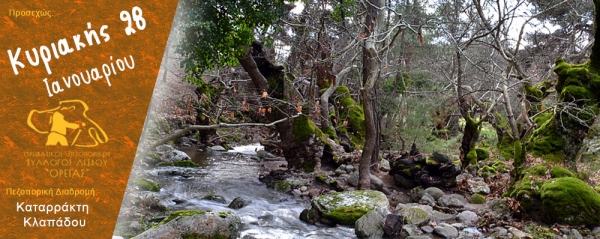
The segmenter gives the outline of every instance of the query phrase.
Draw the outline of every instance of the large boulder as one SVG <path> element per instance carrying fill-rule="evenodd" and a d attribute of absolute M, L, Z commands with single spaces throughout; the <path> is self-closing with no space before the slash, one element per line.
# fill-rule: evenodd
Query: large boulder
<path fill-rule="evenodd" d="M 311 201 L 312 209 L 305 209 L 306 212 L 311 211 L 318 211 L 321 222 L 328 224 L 333 224 L 354 225 L 356 221 L 367 213 L 378 208 L 386 208 L 389 206 L 389 202 L 385 194 L 379 191 L 367 190 L 358 190 L 354 191 L 348 191 L 340 192 L 324 195 L 315 198 Z M 303 219 L 302 215 L 307 213 L 303 212 L 301 215 L 301 220 Z"/>
<path fill-rule="evenodd" d="M 239 217 L 231 212 L 214 212 L 195 210 L 183 210 L 171 213 L 169 217 L 163 220 L 156 228 L 146 231 L 134 238 L 137 239 L 159 239 L 182 238 L 235 238 L 239 237 L 240 229 L 242 225 Z"/>
<path fill-rule="evenodd" d="M 573 225 L 581 225 L 596 226 L 600 224 L 600 195 L 584 182 L 576 178 L 568 177 L 563 177 L 549 180 L 541 187 L 540 192 L 542 203 L 542 211 L 549 222 L 563 223 Z"/>
<path fill-rule="evenodd" d="M 411 224 L 419 226 L 423 226 L 429 223 L 432 218 L 432 208 L 429 206 L 423 205 L 420 205 L 416 206 L 410 206 L 402 209 L 397 213 L 400 215 L 404 217 L 404 221 L 408 224 Z"/>
<path fill-rule="evenodd" d="M 386 217 L 389 212 L 386 208 L 381 208 L 379 209 L 373 210 L 369 212 L 357 220 L 355 224 L 355 233 L 358 237 L 363 238 L 369 238 L 373 239 L 378 238 L 382 238 L 384 234 L 384 217 Z"/>
<path fill-rule="evenodd" d="M 173 162 L 187 160 L 191 160 L 191 159 L 185 152 L 175 149 L 173 146 L 164 144 L 166 145 L 161 145 L 157 147 L 157 154 L 161 155 L 161 160 L 167 162 Z"/>
<path fill-rule="evenodd" d="M 436 187 L 447 188 L 456 186 L 457 182 L 456 177 L 461 171 L 459 166 L 453 163 L 449 156 L 436 152 L 429 156 L 421 155 L 417 149 L 416 154 L 412 153 L 405 154 L 395 158 L 390 158 L 391 169 L 389 173 L 394 176 L 397 185 L 401 187 L 412 187 L 416 185 L 421 185 L 425 187 Z"/>

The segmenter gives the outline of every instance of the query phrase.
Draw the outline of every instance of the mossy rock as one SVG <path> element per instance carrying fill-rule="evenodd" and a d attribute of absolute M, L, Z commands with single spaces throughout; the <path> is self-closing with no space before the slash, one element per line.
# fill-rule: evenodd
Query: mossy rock
<path fill-rule="evenodd" d="M 542 208 L 547 221 L 553 223 L 562 223 L 572 225 L 579 225 L 596 226 L 600 224 L 600 195 L 586 183 L 576 178 L 570 177 L 562 177 L 547 181 L 541 188 Z"/>
<path fill-rule="evenodd" d="M 479 161 L 481 161 L 489 158 L 489 154 L 488 150 L 482 148 L 478 148 L 474 151 L 476 151 L 477 159 Z"/>
<path fill-rule="evenodd" d="M 231 212 L 216 212 L 196 210 L 182 210 L 173 212 L 166 218 L 152 228 L 135 237 L 137 239 L 166 238 L 188 238 L 217 239 L 238 238 L 240 234 L 240 230 L 242 226 L 241 220 L 238 216 Z"/>
<path fill-rule="evenodd" d="M 274 182 L 267 185 L 268 188 L 271 188 L 281 192 L 288 192 L 296 188 L 298 188 L 302 186 L 307 186 L 311 184 L 308 180 L 301 177 L 288 177 L 287 179 L 281 180 L 274 181 Z"/>
<path fill-rule="evenodd" d="M 528 174 L 536 176 L 541 177 L 545 176 L 547 172 L 547 168 L 545 166 L 541 165 L 536 165 L 524 171 L 526 175 L 527 174 Z"/>
<path fill-rule="evenodd" d="M 425 161 L 426 164 L 429 165 L 438 165 L 438 163 L 435 159 L 431 157 L 427 157 Z"/>
<path fill-rule="evenodd" d="M 481 174 L 479 175 L 486 179 L 493 175 L 497 174 L 497 170 L 493 167 L 489 166 L 485 165 L 487 166 L 482 167 L 481 170 L 480 169 L 478 173 Z"/>
<path fill-rule="evenodd" d="M 158 184 L 157 183 L 150 180 L 144 179 L 139 179 L 134 181 L 137 187 L 140 191 L 146 191 L 159 192 L 160 190 L 160 188 Z"/>
<path fill-rule="evenodd" d="M 507 173 L 511 170 L 509 168 L 504 162 L 500 161 L 496 161 L 491 167 L 495 169 L 498 172 L 503 173 Z"/>
<path fill-rule="evenodd" d="M 486 203 L 486 199 L 483 195 L 479 194 L 473 194 L 470 199 L 470 203 L 475 204 L 484 204 Z"/>
<path fill-rule="evenodd" d="M 576 175 L 570 171 L 562 167 L 558 166 L 555 166 L 551 168 L 550 173 L 552 178 L 571 177 L 576 177 Z"/>
<path fill-rule="evenodd" d="M 533 136 L 528 147 L 534 157 L 541 157 L 550 162 L 561 162 L 563 155 L 563 150 L 568 142 L 559 134 L 554 127 L 546 126 L 546 124 L 551 124 L 551 121 L 545 123 L 542 127 L 535 131 Z"/>
<path fill-rule="evenodd" d="M 357 220 L 368 212 L 381 207 L 386 208 L 389 206 L 389 202 L 386 196 L 382 192 L 370 190 L 357 190 L 355 191 L 347 191 L 324 195 L 315 198 L 311 201 L 312 207 L 320 211 L 322 216 L 326 219 L 334 223 L 346 225 L 354 225 Z"/>
<path fill-rule="evenodd" d="M 167 223 L 173 220 L 176 220 L 185 217 L 192 216 L 197 214 L 204 215 L 208 212 L 200 210 L 199 210 L 180 210 L 172 212 L 171 212 L 167 218 L 163 219 L 160 223 L 153 226 L 152 228 L 155 228 Z"/>
<path fill-rule="evenodd" d="M 490 173 L 492 174 L 496 174 L 497 172 L 495 168 L 489 166 L 485 166 L 479 171 L 484 172 Z"/>
<path fill-rule="evenodd" d="M 508 193 L 508 196 L 514 198 L 519 201 L 520 207 L 526 211 L 524 212 L 532 212 L 539 211 L 540 207 L 541 207 L 540 202 L 540 195 L 539 190 L 543 183 L 542 181 L 533 179 L 529 179 L 528 177 L 516 183 L 515 187 L 512 191 Z"/>
<path fill-rule="evenodd" d="M 156 153 L 152 152 L 149 152 L 144 158 L 143 162 L 149 165 L 155 165 L 161 162 L 161 156 Z"/>
<path fill-rule="evenodd" d="M 477 157 L 477 153 L 475 149 L 471 149 L 467 155 L 466 154 L 467 162 L 471 165 L 475 165 L 476 167 L 478 158 Z"/>
<path fill-rule="evenodd" d="M 209 194 L 205 196 L 201 199 L 217 202 L 224 204 L 226 204 L 226 200 L 223 196 L 214 194 Z"/>
<path fill-rule="evenodd" d="M 426 225 L 431 220 L 432 216 L 432 214 L 421 208 L 416 206 L 412 207 L 408 207 L 403 209 L 398 212 L 398 214 L 404 217 L 404 221 L 408 224 L 418 225 L 419 226 Z"/>

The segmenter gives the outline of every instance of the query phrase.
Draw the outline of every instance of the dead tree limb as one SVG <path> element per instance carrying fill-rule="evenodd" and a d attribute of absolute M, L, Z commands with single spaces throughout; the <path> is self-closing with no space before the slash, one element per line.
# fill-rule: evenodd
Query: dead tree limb
<path fill-rule="evenodd" d="M 161 145 L 166 143 L 171 140 L 177 139 L 177 138 L 181 137 L 187 133 L 194 130 L 200 130 L 221 128 L 242 127 L 270 127 L 274 126 L 279 123 L 295 118 L 301 115 L 300 113 L 288 118 L 284 118 L 270 123 L 241 123 L 237 124 L 221 123 L 210 125 L 192 125 L 185 128 L 177 131 L 170 135 L 165 138 L 159 140 L 152 145 L 149 149 L 153 149 Z"/>

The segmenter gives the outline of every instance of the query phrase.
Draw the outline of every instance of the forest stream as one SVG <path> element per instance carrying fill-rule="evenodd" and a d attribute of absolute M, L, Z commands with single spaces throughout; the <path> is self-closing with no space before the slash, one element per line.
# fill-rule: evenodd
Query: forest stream
<path fill-rule="evenodd" d="M 236 147 L 228 152 L 197 152 L 193 149 L 186 150 L 194 162 L 201 166 L 196 168 L 160 167 L 152 170 L 151 174 L 156 175 L 157 183 L 162 186 L 158 196 L 162 204 L 172 211 L 179 210 L 210 210 L 215 212 L 232 211 L 241 218 L 243 225 L 241 232 L 241 238 L 275 238 L 279 239 L 294 238 L 356 238 L 353 228 L 340 226 L 334 227 L 310 225 L 299 220 L 299 215 L 303 209 L 310 206 L 310 202 L 267 188 L 265 184 L 259 181 L 258 175 L 261 169 L 261 163 L 250 159 L 251 155 L 256 154 L 254 150 L 259 150 L 263 147 L 257 144 Z M 202 199 L 205 195 L 214 194 L 223 196 L 229 204 L 235 197 L 244 197 L 252 200 L 251 205 L 238 209 L 231 209 L 225 204 Z"/>

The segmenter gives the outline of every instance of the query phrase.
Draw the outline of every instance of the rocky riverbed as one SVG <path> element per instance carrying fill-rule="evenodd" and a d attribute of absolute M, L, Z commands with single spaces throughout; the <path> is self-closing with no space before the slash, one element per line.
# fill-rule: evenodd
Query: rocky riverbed
<path fill-rule="evenodd" d="M 286 171 L 286 161 L 262 150 L 256 146 L 238 147 L 228 153 L 217 147 L 207 152 L 198 152 L 194 149 L 181 151 L 167 147 L 165 152 L 159 152 L 156 164 L 150 163 L 151 155 L 146 160 L 147 167 L 137 166 L 130 185 L 114 237 L 159 238 L 163 235 L 195 236 L 214 238 L 450 238 L 600 238 L 600 227 L 573 227 L 557 225 L 542 225 L 514 216 L 514 201 L 496 194 L 497 183 L 466 173 L 456 176 L 457 185 L 449 189 L 417 186 L 411 189 L 399 188 L 395 177 L 389 174 L 390 166 L 384 160 L 374 172 L 371 179 L 372 189 L 365 191 L 356 190 L 358 182 L 358 165 L 348 159 L 345 164 L 311 173 Z M 192 167 L 179 167 L 177 161 L 189 161 L 197 164 Z"/>

